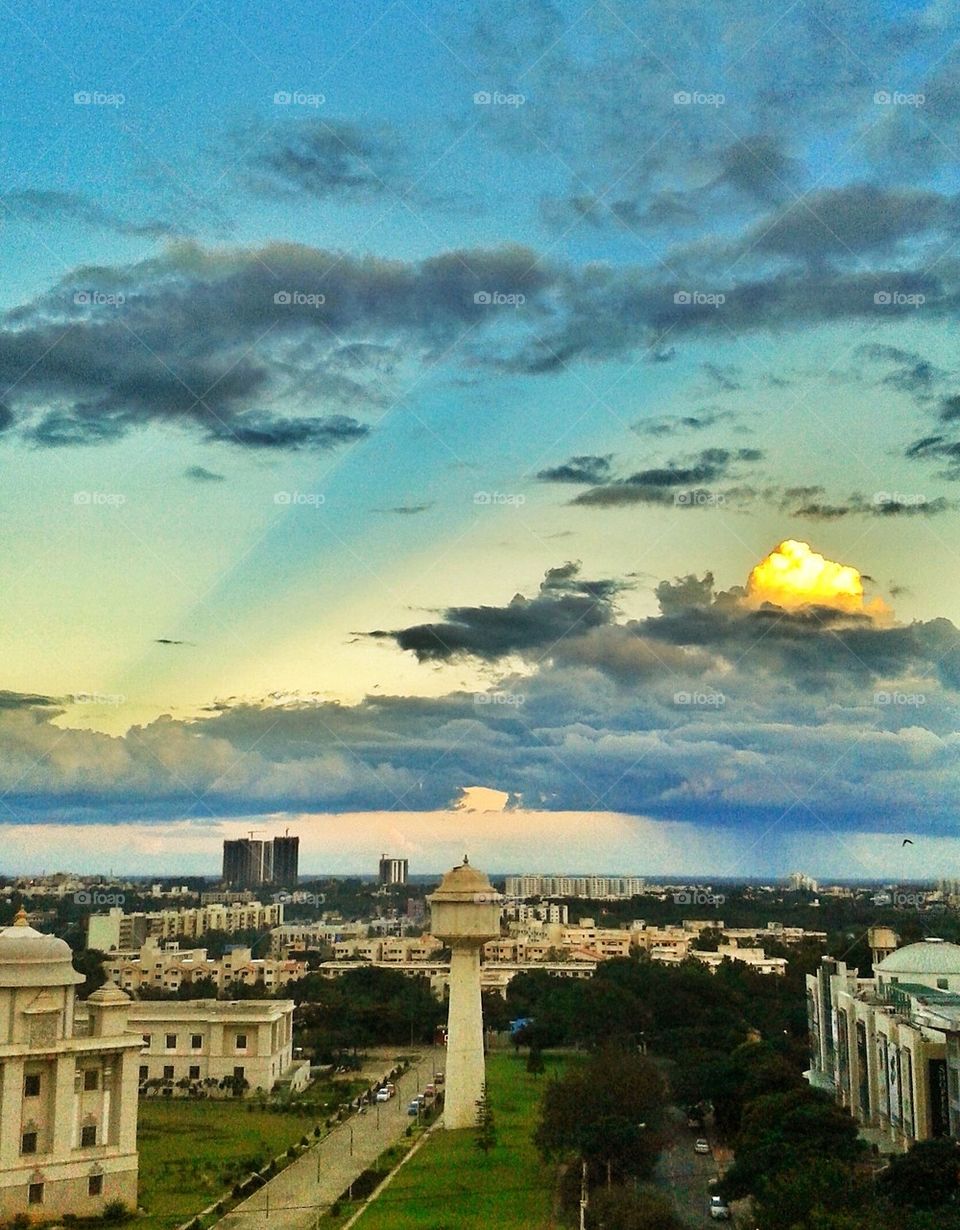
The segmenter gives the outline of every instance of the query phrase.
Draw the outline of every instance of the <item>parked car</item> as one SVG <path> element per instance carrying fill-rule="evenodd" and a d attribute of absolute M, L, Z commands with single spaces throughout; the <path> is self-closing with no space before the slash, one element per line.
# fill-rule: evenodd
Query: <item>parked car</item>
<path fill-rule="evenodd" d="M 434 1082 L 438 1087 L 444 1084 L 445 1077 L 444 1073 L 440 1072 L 435 1075 Z"/>
<path fill-rule="evenodd" d="M 436 1092 L 436 1088 L 435 1084 L 431 1082 L 426 1085 L 424 1091 L 428 1097 L 435 1096 Z"/>
<path fill-rule="evenodd" d="M 408 1116 L 418 1116 L 420 1112 L 420 1103 L 415 1099 L 408 1104 L 407 1111 Z"/>
<path fill-rule="evenodd" d="M 730 1220 L 731 1216 L 731 1212 L 729 1207 L 723 1199 L 718 1195 L 712 1195 L 710 1199 L 709 1211 L 711 1219 L 718 1220 Z"/>
<path fill-rule="evenodd" d="M 709 1142 L 704 1138 L 697 1138 L 695 1145 L 695 1152 L 699 1154 L 708 1154 L 711 1152 Z"/>
<path fill-rule="evenodd" d="M 385 1103 L 389 1101 L 392 1096 L 391 1092 L 386 1088 L 382 1088 L 376 1092 L 376 1101 L 379 1103 Z"/>

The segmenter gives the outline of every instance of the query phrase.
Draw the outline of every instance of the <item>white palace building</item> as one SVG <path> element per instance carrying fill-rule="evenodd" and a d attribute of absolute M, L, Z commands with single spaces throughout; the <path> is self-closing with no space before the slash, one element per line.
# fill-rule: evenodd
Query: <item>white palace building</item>
<path fill-rule="evenodd" d="M 99 1215 L 110 1202 L 121 1201 L 136 1209 L 138 1164 L 136 1146 L 138 1054 L 143 1045 L 141 1035 L 127 1032 L 129 997 L 109 982 L 87 1000 L 88 1026 L 84 1033 L 76 1033 L 74 1013 L 76 987 L 84 978 L 73 969 L 71 950 L 64 941 L 31 929 L 22 910 L 12 926 L 0 929 L 0 1221 L 23 1213 L 42 1221 L 65 1214 Z"/>
<path fill-rule="evenodd" d="M 960 1139 L 960 946 L 933 938 L 897 948 L 897 936 L 887 928 L 873 928 L 869 937 L 873 954 L 873 978 L 861 978 L 841 960 L 825 957 L 817 973 L 807 977 L 808 1018 L 811 1046 L 811 1066 L 806 1077 L 813 1086 L 829 1092 L 856 1118 L 864 1135 L 885 1151 L 900 1151 L 921 1140 L 950 1136 Z"/>

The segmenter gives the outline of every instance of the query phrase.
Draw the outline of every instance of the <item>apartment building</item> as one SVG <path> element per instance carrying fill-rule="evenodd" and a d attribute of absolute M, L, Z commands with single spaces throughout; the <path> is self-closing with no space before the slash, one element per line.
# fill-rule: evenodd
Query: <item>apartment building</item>
<path fill-rule="evenodd" d="M 67 943 L 29 927 L 22 909 L 14 925 L 0 930 L 0 1220 L 24 1215 L 44 1221 L 64 1214 L 101 1215 L 109 1202 L 119 1201 L 136 1209 L 138 1164 L 136 1145 L 137 1103 L 137 1058 L 141 1039 L 128 1031 L 129 998 L 109 982 L 84 1004 L 86 1029 L 79 1026 L 75 994 L 84 977 L 75 971 Z"/>
<path fill-rule="evenodd" d="M 611 876 L 589 875 L 584 876 L 535 874 L 507 875 L 505 883 L 505 894 L 508 898 L 525 899 L 533 897 L 578 897 L 596 900 L 609 899 L 621 899 L 643 894 L 645 890 L 644 878 L 633 876 Z"/>
<path fill-rule="evenodd" d="M 358 922 L 342 922 L 284 923 L 271 929 L 271 951 L 273 955 L 288 955 L 293 951 L 302 952 L 317 951 L 339 942 L 366 937 L 368 925 Z"/>
<path fill-rule="evenodd" d="M 126 992 L 137 994 L 145 988 L 176 992 L 185 984 L 211 980 L 219 992 L 235 982 L 250 986 L 262 986 L 266 994 L 304 976 L 308 968 L 304 961 L 272 957 L 254 958 L 250 946 L 237 946 L 228 950 L 221 959 L 209 958 L 205 948 L 182 948 L 176 941 L 161 946 L 157 939 L 152 939 L 135 952 L 111 954 L 103 965 L 109 977 Z"/>
<path fill-rule="evenodd" d="M 233 934 L 242 930 L 261 930 L 281 925 L 285 919 L 283 902 L 270 903 L 235 901 L 228 904 L 212 904 L 191 908 L 158 910 L 154 912 L 125 914 L 121 907 L 112 907 L 106 915 L 89 915 L 87 922 L 87 947 L 104 952 L 138 949 L 148 938 L 171 939 L 182 937 L 195 939 L 210 931 L 218 931 Z"/>

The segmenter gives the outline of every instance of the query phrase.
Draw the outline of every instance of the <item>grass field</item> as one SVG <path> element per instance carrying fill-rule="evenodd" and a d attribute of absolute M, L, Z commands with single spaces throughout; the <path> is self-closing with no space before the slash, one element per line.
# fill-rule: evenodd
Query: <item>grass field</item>
<path fill-rule="evenodd" d="M 315 1113 L 275 1113 L 260 1108 L 248 1101 L 222 1100 L 151 1099 L 141 1102 L 139 1109 L 138 1144 L 140 1155 L 139 1204 L 147 1213 L 136 1225 L 143 1230 L 171 1230 L 229 1191 L 236 1179 L 248 1173 L 254 1163 L 264 1164 L 304 1136 L 311 1137 L 316 1124 L 324 1120 Z M 330 1102 L 340 1099 L 327 1087 Z"/>
<path fill-rule="evenodd" d="M 502 1230 L 543 1230 L 550 1226 L 556 1169 L 542 1163 L 532 1142 L 542 1092 L 549 1077 L 558 1070 L 558 1061 L 547 1060 L 547 1072 L 537 1078 L 525 1072 L 525 1057 L 498 1053 L 487 1058 L 487 1086 L 499 1141 L 486 1158 L 476 1146 L 474 1131 L 446 1132 L 438 1129 L 358 1221 L 357 1230 Z"/>

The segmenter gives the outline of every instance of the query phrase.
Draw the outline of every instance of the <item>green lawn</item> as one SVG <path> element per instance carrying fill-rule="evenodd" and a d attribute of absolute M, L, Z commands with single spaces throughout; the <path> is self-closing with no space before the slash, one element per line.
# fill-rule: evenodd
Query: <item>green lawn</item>
<path fill-rule="evenodd" d="M 254 1162 L 263 1165 L 305 1135 L 311 1138 L 316 1124 L 323 1125 L 325 1105 L 343 1100 L 345 1085 L 335 1094 L 329 1087 L 310 1089 L 304 1096 L 315 1102 L 310 1112 L 271 1112 L 244 1100 L 147 1099 L 140 1102 L 138 1132 L 140 1160 L 139 1203 L 148 1216 L 136 1223 L 145 1230 L 171 1230 L 230 1190 L 237 1178 L 248 1174 Z"/>
<path fill-rule="evenodd" d="M 451 1132 L 438 1129 L 358 1221 L 358 1230 L 485 1230 L 546 1230 L 549 1225 L 557 1169 L 541 1162 L 532 1141 L 542 1092 L 549 1077 L 558 1070 L 559 1062 L 547 1059 L 547 1072 L 537 1078 L 525 1072 L 526 1057 L 500 1053 L 488 1057 L 487 1082 L 499 1142 L 486 1158 L 474 1143 L 475 1133 L 470 1130 Z"/>

